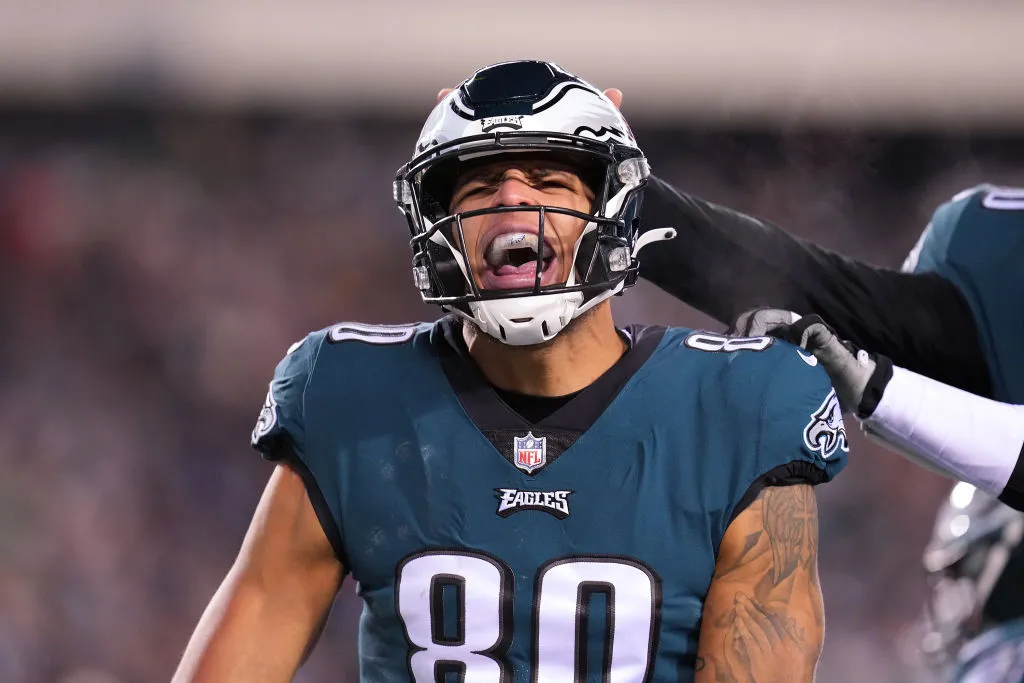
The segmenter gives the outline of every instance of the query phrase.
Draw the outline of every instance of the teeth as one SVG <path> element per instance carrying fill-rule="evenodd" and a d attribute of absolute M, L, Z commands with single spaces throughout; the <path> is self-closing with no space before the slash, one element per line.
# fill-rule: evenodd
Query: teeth
<path fill-rule="evenodd" d="M 510 250 L 528 248 L 537 253 L 539 243 L 538 236 L 532 233 L 512 232 L 499 235 L 494 239 L 488 247 L 485 256 L 487 261 L 492 265 L 500 265 L 505 261 L 507 254 Z M 543 258 L 550 258 L 553 254 L 551 247 L 545 244 L 543 250 Z"/>

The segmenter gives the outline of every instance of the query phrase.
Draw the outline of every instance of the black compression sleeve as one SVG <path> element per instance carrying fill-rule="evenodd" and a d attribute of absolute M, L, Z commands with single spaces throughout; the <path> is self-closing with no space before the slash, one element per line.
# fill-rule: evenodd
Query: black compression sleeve
<path fill-rule="evenodd" d="M 1024 511 L 1024 445 L 1022 445 L 1021 451 L 1016 464 L 1006 485 L 999 497 L 1000 501 L 1019 511 Z"/>
<path fill-rule="evenodd" d="M 652 176 L 644 198 L 641 221 L 642 230 L 676 227 L 677 238 L 647 247 L 640 256 L 641 275 L 679 299 L 728 325 L 743 311 L 763 305 L 821 316 L 844 338 L 865 349 L 888 356 L 897 365 L 982 396 L 991 397 L 991 383 L 973 314 L 962 294 L 950 282 L 934 274 L 910 274 L 861 263 L 795 237 L 778 226 L 687 195 Z"/>

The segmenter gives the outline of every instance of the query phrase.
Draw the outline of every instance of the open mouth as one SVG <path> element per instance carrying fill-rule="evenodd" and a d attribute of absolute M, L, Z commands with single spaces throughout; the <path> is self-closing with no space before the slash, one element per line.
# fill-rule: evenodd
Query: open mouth
<path fill-rule="evenodd" d="M 557 270 L 552 267 L 557 259 L 554 250 L 548 242 L 541 243 L 537 234 L 525 232 L 505 232 L 494 237 L 488 245 L 485 252 L 485 266 L 482 285 L 484 289 L 513 289 L 533 287 L 536 281 L 539 252 L 542 276 L 541 285 L 547 285 Z"/>

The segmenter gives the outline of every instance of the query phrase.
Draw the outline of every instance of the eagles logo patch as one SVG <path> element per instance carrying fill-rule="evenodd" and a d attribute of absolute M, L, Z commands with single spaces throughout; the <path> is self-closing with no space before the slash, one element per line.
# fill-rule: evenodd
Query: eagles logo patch
<path fill-rule="evenodd" d="M 251 442 L 254 446 L 273 429 L 277 422 L 277 404 L 273 396 L 273 388 L 268 390 L 267 396 L 251 436 Z"/>
<path fill-rule="evenodd" d="M 849 452 L 849 447 L 841 408 L 836 392 L 832 390 L 813 414 L 803 433 L 804 445 L 813 453 L 817 453 L 823 459 L 828 459 L 838 451 Z"/>

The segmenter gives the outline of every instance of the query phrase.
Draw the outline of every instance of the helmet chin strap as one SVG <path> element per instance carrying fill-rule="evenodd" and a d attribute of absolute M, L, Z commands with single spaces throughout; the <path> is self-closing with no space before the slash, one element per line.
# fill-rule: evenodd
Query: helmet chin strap
<path fill-rule="evenodd" d="M 534 296 L 473 302 L 468 303 L 469 315 L 455 309 L 457 313 L 476 325 L 480 330 L 499 341 L 510 346 L 527 346 L 547 342 L 564 329 L 575 316 L 583 297 L 582 292 L 560 292 Z"/>

